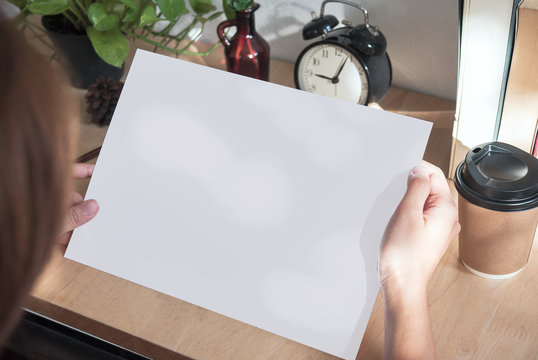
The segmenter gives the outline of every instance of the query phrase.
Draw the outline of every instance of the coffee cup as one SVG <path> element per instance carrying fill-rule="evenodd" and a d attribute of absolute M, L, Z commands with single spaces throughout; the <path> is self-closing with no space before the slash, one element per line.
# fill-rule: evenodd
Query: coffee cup
<path fill-rule="evenodd" d="M 538 221 L 538 159 L 514 146 L 499 142 L 491 142 L 472 148 L 456 169 L 455 178 L 455 186 L 458 192 L 458 209 L 461 228 L 459 236 L 459 252 L 462 263 L 473 273 L 487 278 L 507 278 L 518 274 L 528 262 Z"/>

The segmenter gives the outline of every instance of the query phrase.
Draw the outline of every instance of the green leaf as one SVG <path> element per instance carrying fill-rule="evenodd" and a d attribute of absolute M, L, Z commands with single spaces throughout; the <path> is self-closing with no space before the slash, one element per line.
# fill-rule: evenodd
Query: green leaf
<path fill-rule="evenodd" d="M 7 0 L 11 3 L 16 6 L 21 10 L 23 10 L 26 6 L 28 2 L 28 0 Z"/>
<path fill-rule="evenodd" d="M 108 64 L 121 68 L 128 54 L 129 48 L 129 43 L 126 37 L 121 33 L 118 28 L 106 31 L 99 31 L 92 26 L 89 26 L 86 30 L 93 47 L 97 54 Z"/>
<path fill-rule="evenodd" d="M 228 6 L 237 11 L 240 11 L 248 9 L 253 4 L 253 0 L 226 0 Z"/>
<path fill-rule="evenodd" d="M 118 0 L 129 8 L 131 9 L 138 10 L 138 8 L 134 2 L 133 0 Z"/>
<path fill-rule="evenodd" d="M 205 14 L 216 9 L 216 7 L 212 4 L 212 0 L 190 0 L 190 4 L 195 13 L 201 15 Z"/>
<path fill-rule="evenodd" d="M 92 3 L 88 9 L 88 17 L 90 21 L 93 25 L 96 25 L 100 23 L 108 14 L 108 12 L 106 8 L 103 4 L 95 2 L 96 3 Z"/>
<path fill-rule="evenodd" d="M 148 5 L 142 12 L 142 13 L 140 17 L 139 26 L 142 27 L 155 23 L 157 21 L 157 17 L 155 8 L 151 5 Z"/>
<path fill-rule="evenodd" d="M 60 14 L 64 12 L 68 9 L 68 0 L 35 0 L 29 4 L 28 8 L 32 13 L 42 15 L 53 15 Z"/>
<path fill-rule="evenodd" d="M 175 20 L 179 17 L 187 12 L 184 0 L 155 0 L 165 18 L 171 21 Z"/>
<path fill-rule="evenodd" d="M 236 15 L 235 10 L 228 4 L 229 0 L 223 0 L 222 2 L 223 10 L 227 19 L 235 19 Z"/>
<path fill-rule="evenodd" d="M 135 9 L 128 9 L 122 21 L 126 23 L 128 22 L 137 23 L 139 22 L 140 12 L 139 10 Z"/>
<path fill-rule="evenodd" d="M 114 14 L 109 14 L 104 4 L 98 3 L 93 3 L 88 10 L 88 17 L 95 28 L 100 31 L 105 31 L 110 30 L 116 28 L 119 24 L 119 19 L 118 15 Z"/>
<path fill-rule="evenodd" d="M 119 24 L 119 17 L 115 14 L 108 14 L 104 19 L 97 24 L 95 26 L 96 29 L 100 31 L 105 31 L 110 30 L 116 28 Z"/>

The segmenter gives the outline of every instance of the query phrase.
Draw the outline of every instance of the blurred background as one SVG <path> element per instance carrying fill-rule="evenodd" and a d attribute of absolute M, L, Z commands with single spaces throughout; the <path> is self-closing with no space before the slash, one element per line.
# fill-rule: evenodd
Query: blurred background
<path fill-rule="evenodd" d="M 454 101 L 456 96 L 458 49 L 458 2 L 442 0 L 362 0 L 356 2 L 362 5 L 369 11 L 370 23 L 380 27 L 388 42 L 388 52 L 392 63 L 393 73 L 393 85 L 399 87 Z M 294 63 L 301 50 L 309 43 L 302 39 L 302 28 L 311 18 L 311 11 L 319 12 L 322 1 L 302 0 L 289 1 L 283 0 L 259 0 L 261 7 L 256 13 L 256 24 L 258 32 L 268 41 L 271 47 L 271 57 Z M 326 7 L 326 13 L 336 16 L 340 21 L 349 19 L 354 25 L 363 23 L 363 15 L 359 10 L 337 3 L 329 3 Z M 209 22 L 202 39 L 209 42 L 217 41 L 216 26 L 224 17 L 217 21 Z M 0 7 L 5 7 L 8 13 L 17 14 L 17 9 L 5 0 L 0 0 Z M 214 0 L 214 4 L 221 8 L 223 4 L 218 0 Z"/>
<path fill-rule="evenodd" d="M 443 0 L 362 0 L 356 2 L 362 5 L 368 10 L 371 24 L 380 27 L 388 42 L 387 50 L 392 63 L 393 73 L 393 85 L 399 87 L 454 101 L 456 96 L 458 49 L 458 2 Z M 322 1 L 302 0 L 288 1 L 284 0 L 258 1 L 262 7 L 256 12 L 256 26 L 258 31 L 271 45 L 271 57 L 294 63 L 301 50 L 308 44 L 302 38 L 302 28 L 311 18 L 311 11 L 319 12 Z M 328 3 L 324 13 L 335 15 L 339 21 L 348 20 L 355 25 L 363 22 L 363 15 L 359 10 L 337 3 Z M 205 31 L 204 40 L 217 41 L 214 21 L 209 25 L 214 27 Z"/>

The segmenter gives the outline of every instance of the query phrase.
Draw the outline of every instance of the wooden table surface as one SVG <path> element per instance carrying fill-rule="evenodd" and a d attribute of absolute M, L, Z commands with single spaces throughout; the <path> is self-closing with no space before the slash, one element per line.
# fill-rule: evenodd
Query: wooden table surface
<path fill-rule="evenodd" d="M 35 286 L 26 307 L 32 310 L 155 359 L 295 359 L 336 359 L 330 355 L 152 290 L 63 258 L 63 248 L 57 247 L 50 262 Z M 510 280 L 488 280 L 470 274 L 458 260 L 457 241 L 453 241 L 434 274 L 429 287 L 429 306 L 437 351 L 439 359 L 538 359 L 538 280 L 538 249 L 534 246 L 527 268 Z M 449 162 L 452 127 L 455 103 L 396 88 L 392 88 L 379 106 L 383 109 L 435 122 L 424 158 L 446 170 Z M 382 300 L 378 295 L 357 359 L 381 359 L 384 332 Z M 106 130 L 90 123 L 87 117 L 82 117 L 81 124 L 80 154 L 89 151 L 102 143 Z M 293 87 L 293 64 L 278 61 L 271 61 L 271 82 Z M 223 69 L 222 48 L 212 55 L 205 58 L 188 58 L 188 60 Z M 380 146 L 391 146 L 397 151 L 398 144 L 384 144 L 380 138 Z M 84 192 L 87 182 L 81 181 L 77 186 Z"/>

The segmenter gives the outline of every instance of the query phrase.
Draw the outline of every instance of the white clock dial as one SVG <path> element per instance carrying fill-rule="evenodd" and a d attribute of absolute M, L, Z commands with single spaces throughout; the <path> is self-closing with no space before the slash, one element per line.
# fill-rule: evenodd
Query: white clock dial
<path fill-rule="evenodd" d="M 368 82 L 366 73 L 362 65 L 357 58 L 344 48 L 340 46 L 327 43 L 323 43 L 312 47 L 306 51 L 301 58 L 297 72 L 297 78 L 300 89 L 319 94 L 346 100 L 361 104 L 365 104 L 368 96 Z"/>

